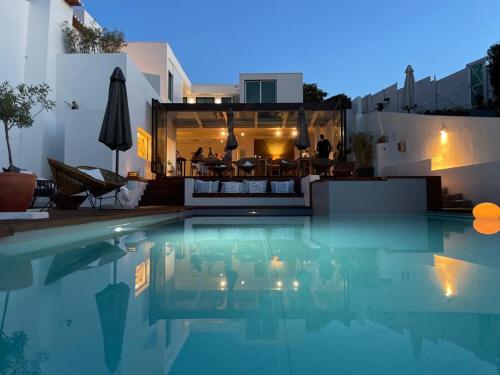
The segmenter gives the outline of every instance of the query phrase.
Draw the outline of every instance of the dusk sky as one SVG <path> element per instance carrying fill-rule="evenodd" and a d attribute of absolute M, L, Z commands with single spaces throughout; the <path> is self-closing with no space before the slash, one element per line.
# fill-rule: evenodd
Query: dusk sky
<path fill-rule="evenodd" d="M 417 79 L 435 75 L 440 78 L 463 68 L 467 63 L 484 56 L 489 46 L 500 39 L 500 2 L 496 0 L 386 0 L 382 1 L 362 0 L 189 0 L 85 0 L 84 5 L 103 27 L 123 29 L 128 41 L 168 41 L 193 83 L 237 83 L 239 72 L 304 72 L 304 82 L 316 82 L 331 95 L 343 92 L 353 97 L 377 91 L 395 82 L 403 83 L 405 66 L 412 64 Z"/>

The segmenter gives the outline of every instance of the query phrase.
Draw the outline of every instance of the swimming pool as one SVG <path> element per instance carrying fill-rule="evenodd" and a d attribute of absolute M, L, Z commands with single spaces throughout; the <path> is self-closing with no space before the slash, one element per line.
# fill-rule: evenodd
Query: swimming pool
<path fill-rule="evenodd" d="M 0 240 L 0 310 L 1 315 L 0 373 L 18 368 L 49 374 L 440 374 L 497 374 L 500 357 L 500 235 L 486 236 L 475 232 L 470 219 L 440 216 L 384 215 L 342 215 L 327 217 L 194 217 L 179 221 L 146 223 L 142 226 L 114 223 L 111 232 L 102 232 L 103 223 L 93 227 L 32 233 L 18 239 Z"/>

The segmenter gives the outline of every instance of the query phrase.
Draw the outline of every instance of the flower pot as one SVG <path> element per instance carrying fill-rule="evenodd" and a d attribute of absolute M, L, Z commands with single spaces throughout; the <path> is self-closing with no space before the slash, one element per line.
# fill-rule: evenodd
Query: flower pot
<path fill-rule="evenodd" d="M 361 177 L 373 177 L 374 175 L 374 168 L 372 167 L 364 167 L 362 168 L 357 168 L 356 171 L 356 176 Z"/>
<path fill-rule="evenodd" d="M 31 204 L 36 186 L 36 179 L 35 175 L 22 173 L 7 172 L 3 173 L 0 173 L 0 212 L 22 212 L 29 208 Z"/>

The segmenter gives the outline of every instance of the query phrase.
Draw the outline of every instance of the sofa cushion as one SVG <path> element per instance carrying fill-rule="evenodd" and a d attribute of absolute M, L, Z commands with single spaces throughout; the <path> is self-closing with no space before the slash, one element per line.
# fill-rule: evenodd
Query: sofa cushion
<path fill-rule="evenodd" d="M 271 181 L 271 192 L 274 193 L 292 193 L 294 192 L 295 184 L 294 180 L 289 180 L 291 181 Z"/>
<path fill-rule="evenodd" d="M 245 192 L 245 188 L 244 183 L 240 182 L 234 182 L 230 181 L 228 182 L 222 182 L 221 193 L 241 193 Z"/>
<path fill-rule="evenodd" d="M 267 180 L 244 180 L 245 187 L 245 192 L 250 193 L 266 193 L 267 191 Z"/>
<path fill-rule="evenodd" d="M 195 193 L 218 193 L 219 181 L 209 181 L 195 180 Z"/>

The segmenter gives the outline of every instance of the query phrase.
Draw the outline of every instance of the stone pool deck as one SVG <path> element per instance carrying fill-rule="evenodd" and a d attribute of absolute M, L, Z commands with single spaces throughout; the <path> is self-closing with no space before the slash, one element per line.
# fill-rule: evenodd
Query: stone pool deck
<path fill-rule="evenodd" d="M 77 210 L 51 210 L 49 219 L 31 220 L 0 220 L 0 237 L 5 237 L 18 232 L 66 226 L 71 225 L 86 224 L 86 223 L 143 216 L 164 214 L 180 212 L 188 209 L 181 206 L 164 206 L 160 207 L 145 207 L 129 210 L 99 210 L 95 212 L 91 209 L 84 208 Z"/>

